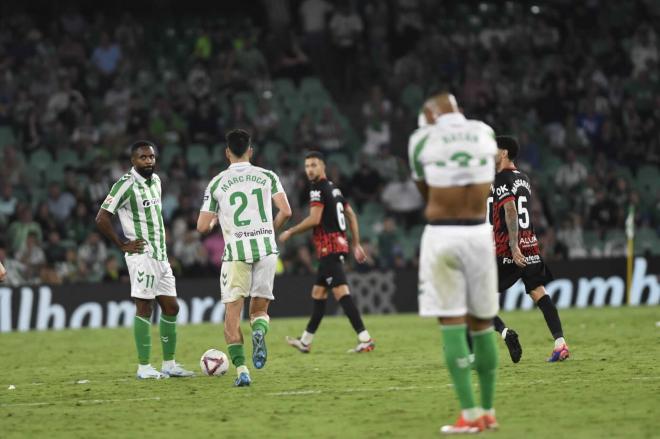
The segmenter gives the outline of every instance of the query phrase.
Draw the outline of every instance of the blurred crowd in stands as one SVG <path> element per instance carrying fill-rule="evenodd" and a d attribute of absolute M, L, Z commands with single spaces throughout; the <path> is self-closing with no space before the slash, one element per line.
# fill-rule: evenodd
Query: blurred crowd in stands
<path fill-rule="evenodd" d="M 370 261 L 354 270 L 416 267 L 419 237 L 423 228 L 422 201 L 407 171 L 407 143 L 426 95 L 451 89 L 467 117 L 484 120 L 499 133 L 517 135 L 521 145 L 519 167 L 530 174 L 534 191 L 533 220 L 547 260 L 625 255 L 624 225 L 630 206 L 634 207 L 637 254 L 660 254 L 660 78 L 657 23 L 660 18 L 660 3 L 652 1 L 608 2 L 559 0 L 538 5 L 525 2 L 442 2 L 431 0 L 264 0 L 245 3 L 264 12 L 260 17 L 222 13 L 222 6 L 205 15 L 161 17 L 142 13 L 88 13 L 66 5 L 52 17 L 15 11 L 0 14 L 0 261 L 7 266 L 10 284 L 127 280 L 123 256 L 95 231 L 94 217 L 113 182 L 130 168 L 126 147 L 136 139 L 148 138 L 159 144 L 159 174 L 163 182 L 163 206 L 171 265 L 179 277 L 217 274 L 224 245 L 221 235 L 199 236 L 194 227 L 206 182 L 225 167 L 223 131 L 237 126 L 253 132 L 257 164 L 276 170 L 294 208 L 294 222 L 307 214 L 307 194 L 302 159 L 305 149 L 320 149 L 328 155 L 328 174 L 356 207 Z M 316 266 L 308 235 L 282 247 L 281 272 L 309 274 Z"/>

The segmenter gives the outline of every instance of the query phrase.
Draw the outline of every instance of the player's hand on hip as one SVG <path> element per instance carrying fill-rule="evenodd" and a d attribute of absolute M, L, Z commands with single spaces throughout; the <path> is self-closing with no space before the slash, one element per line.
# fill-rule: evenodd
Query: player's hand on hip
<path fill-rule="evenodd" d="M 526 265 L 525 258 L 520 250 L 518 246 L 515 246 L 517 247 L 512 248 L 512 254 L 514 262 L 517 266 L 521 267 L 525 267 Z"/>
<path fill-rule="evenodd" d="M 354 257 L 358 263 L 363 263 L 367 261 L 367 257 L 366 253 L 359 243 L 358 245 L 354 246 L 353 253 Z"/>
<path fill-rule="evenodd" d="M 281 243 L 285 243 L 292 235 L 290 231 L 288 230 L 286 230 L 279 235 L 279 240 Z"/>
<path fill-rule="evenodd" d="M 1 263 L 0 266 L 0 282 L 4 282 L 6 278 L 6 271 L 2 265 Z"/>
<path fill-rule="evenodd" d="M 146 241 L 142 239 L 136 239 L 138 240 L 129 241 L 125 242 L 121 247 L 121 250 L 128 253 L 140 253 L 143 251 L 146 244 Z"/>

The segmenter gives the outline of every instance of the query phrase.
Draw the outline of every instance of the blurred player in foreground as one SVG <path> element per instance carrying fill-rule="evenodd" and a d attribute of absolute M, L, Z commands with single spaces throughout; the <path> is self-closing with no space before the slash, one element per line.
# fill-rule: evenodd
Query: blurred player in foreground
<path fill-rule="evenodd" d="M 411 135 L 409 146 L 409 159 L 413 177 L 426 202 L 425 216 L 428 222 L 421 239 L 419 278 L 419 312 L 422 317 L 438 317 L 443 335 L 445 360 L 461 407 L 461 412 L 455 424 L 442 426 L 441 432 L 445 434 L 477 433 L 487 429 L 497 429 L 494 405 L 495 385 L 498 362 L 498 349 L 492 322 L 498 311 L 497 276 L 492 231 L 485 221 L 486 215 L 484 202 L 494 178 L 496 147 L 493 129 L 481 122 L 467 119 L 460 113 L 454 95 L 440 94 L 430 98 L 424 105 L 422 126 Z M 466 335 L 468 327 L 474 342 L 474 367 L 479 377 L 481 404 L 476 404 L 471 382 L 472 367 Z"/>

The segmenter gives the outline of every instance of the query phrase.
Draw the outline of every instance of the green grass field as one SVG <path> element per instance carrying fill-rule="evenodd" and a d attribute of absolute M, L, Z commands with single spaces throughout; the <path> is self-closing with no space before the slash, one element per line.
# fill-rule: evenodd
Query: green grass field
<path fill-rule="evenodd" d="M 0 334 L 0 386 L 0 437 L 96 437 L 333 438 L 437 438 L 440 425 L 454 420 L 458 407 L 441 354 L 440 333 L 434 321 L 411 316 L 366 316 L 365 320 L 378 345 L 373 353 L 354 355 L 344 353 L 356 340 L 345 317 L 326 317 L 316 337 L 312 354 L 303 355 L 284 344 L 284 335 L 299 335 L 306 319 L 274 319 L 269 334 L 269 359 L 265 370 L 252 370 L 253 384 L 250 388 L 233 388 L 234 368 L 225 377 L 135 381 L 135 366 L 132 333 L 129 329 Z M 660 437 L 660 328 L 656 326 L 660 313 L 657 307 L 650 308 L 567 310 L 560 312 L 573 358 L 558 365 L 543 362 L 553 346 L 541 315 L 538 311 L 507 313 L 502 317 L 520 333 L 524 353 L 521 363 L 513 365 L 502 342 L 496 406 L 501 427 L 498 433 L 485 433 L 499 438 L 599 438 L 604 437 L 643 438 Z M 197 372 L 199 357 L 210 346 L 226 351 L 220 326 L 203 325 L 180 327 L 178 360 Z M 154 331 L 154 364 L 160 365 L 160 348 Z"/>

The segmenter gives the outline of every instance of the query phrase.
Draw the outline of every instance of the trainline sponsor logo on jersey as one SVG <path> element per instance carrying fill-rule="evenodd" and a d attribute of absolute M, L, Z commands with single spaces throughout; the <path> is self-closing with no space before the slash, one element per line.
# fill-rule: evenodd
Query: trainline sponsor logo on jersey
<path fill-rule="evenodd" d="M 239 239 L 266 235 L 272 235 L 274 231 L 264 228 L 260 228 L 262 229 L 252 231 L 238 232 L 234 233 L 234 236 Z"/>

